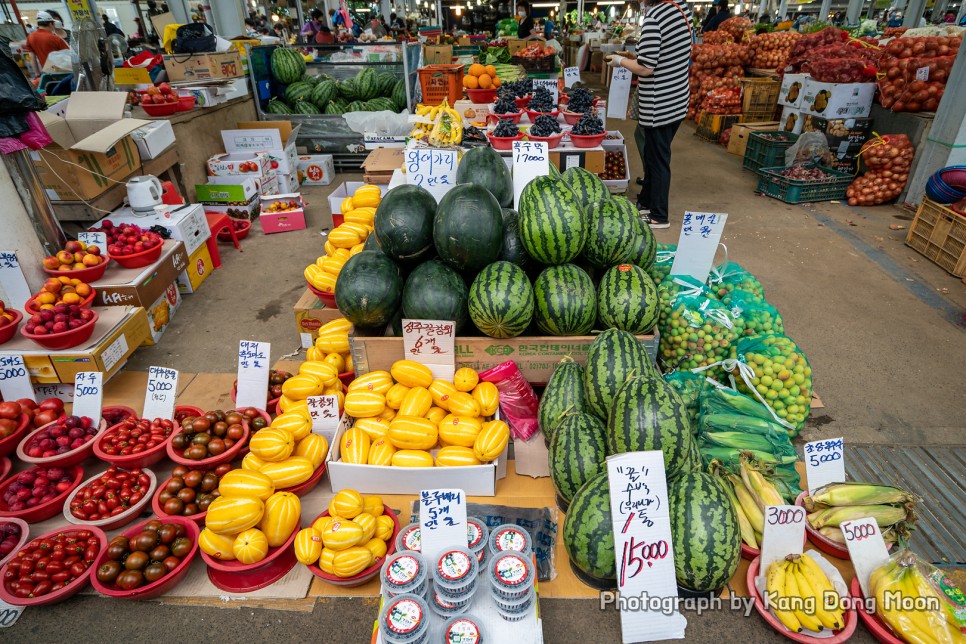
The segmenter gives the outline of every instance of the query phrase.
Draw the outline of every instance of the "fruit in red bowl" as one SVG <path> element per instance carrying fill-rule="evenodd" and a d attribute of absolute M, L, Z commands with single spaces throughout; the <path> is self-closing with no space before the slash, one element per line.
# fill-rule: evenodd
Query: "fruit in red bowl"
<path fill-rule="evenodd" d="M 87 342 L 93 334 L 98 318 L 98 314 L 90 309 L 81 309 L 82 313 L 78 319 L 82 320 L 81 324 L 64 331 L 51 331 L 49 327 L 38 325 L 29 329 L 26 325 L 20 329 L 21 335 L 41 346 L 52 351 L 59 351 L 72 348 Z M 61 323 L 54 322 L 55 329 Z"/>
<path fill-rule="evenodd" d="M 17 555 L 5 564 L 1 571 L 4 580 L 0 586 L 0 598 L 12 605 L 26 606 L 55 604 L 72 596 L 84 589 L 90 581 L 94 562 L 108 542 L 104 531 L 95 527 L 80 528 L 60 528 L 35 538 L 18 551 Z"/>
<path fill-rule="evenodd" d="M 94 299 L 95 290 L 87 283 L 76 277 L 61 276 L 47 278 L 40 291 L 24 304 L 25 312 L 33 315 L 45 310 L 57 313 L 63 313 L 63 309 L 58 307 L 59 305 L 76 306 L 80 308 L 89 307 Z"/>
<path fill-rule="evenodd" d="M 134 520 L 151 499 L 157 481 L 155 475 L 150 470 L 137 468 L 126 470 L 113 466 L 87 480 L 72 493 L 65 502 L 63 513 L 68 522 L 81 525 L 96 526 L 106 530 L 111 530 L 119 528 Z"/>
<path fill-rule="evenodd" d="M 23 462 L 50 467 L 68 467 L 80 463 L 92 455 L 95 437 L 107 429 L 106 421 L 102 419 L 96 424 L 89 417 L 63 416 L 53 422 L 43 426 L 27 436 L 17 447 L 17 455 Z"/>
<path fill-rule="evenodd" d="M 23 546 L 29 538 L 29 525 L 20 519 L 10 518 L 0 520 L 0 567 L 14 556 Z"/>
<path fill-rule="evenodd" d="M 38 466 L 21 472 L 9 478 L 0 485 L 0 517 L 15 517 L 30 523 L 42 521 L 59 513 L 69 493 L 80 484 L 83 478 L 83 468 L 77 465 L 71 468 Z"/>
<path fill-rule="evenodd" d="M 145 467 L 158 462 L 164 457 L 167 444 L 170 438 L 178 428 L 176 421 L 158 418 L 150 421 L 144 418 L 130 417 L 110 427 L 95 443 L 93 450 L 95 456 L 104 461 L 124 468 Z"/>
<path fill-rule="evenodd" d="M 231 463 L 224 463 L 211 470 L 191 469 L 187 466 L 179 465 L 175 467 L 170 478 L 161 485 L 152 499 L 152 508 L 157 515 L 163 519 L 168 516 L 184 516 L 199 524 L 203 523 L 209 506 L 220 494 L 218 487 L 223 476 L 233 469 Z"/>
<path fill-rule="evenodd" d="M 167 446 L 168 456 L 176 463 L 201 469 L 211 469 L 215 466 L 232 460 L 247 442 L 250 431 L 249 417 L 242 411 L 231 410 L 227 412 L 220 411 L 208 411 L 202 415 L 185 417 L 181 422 L 181 430 L 175 433 Z M 258 416 L 257 410 L 252 409 L 254 416 Z"/>
<path fill-rule="evenodd" d="M 126 268 L 137 268 L 150 265 L 160 257 L 164 241 L 160 235 L 150 230 L 145 230 L 135 224 L 126 224 L 116 225 L 109 220 L 103 220 L 99 229 L 91 229 L 107 233 L 108 242 L 108 252 L 110 257 Z"/>
<path fill-rule="evenodd" d="M 23 315 L 21 312 L 11 308 L 6 308 L 3 301 L 0 299 L 0 345 L 11 339 L 15 334 Z"/>
<path fill-rule="evenodd" d="M 42 262 L 45 272 L 51 275 L 73 277 L 88 283 L 101 278 L 106 270 L 110 258 L 101 252 L 104 250 L 95 245 L 89 245 L 80 241 L 71 240 L 66 243 L 64 249 L 55 254 L 44 258 Z"/>

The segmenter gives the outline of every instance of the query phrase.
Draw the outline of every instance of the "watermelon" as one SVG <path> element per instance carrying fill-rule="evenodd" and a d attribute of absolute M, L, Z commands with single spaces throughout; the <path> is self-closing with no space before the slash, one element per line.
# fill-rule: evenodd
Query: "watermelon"
<path fill-rule="evenodd" d="M 358 100 L 354 100 L 347 105 L 345 109 L 346 112 L 359 112 L 368 111 L 364 102 Z"/>
<path fill-rule="evenodd" d="M 679 586 L 698 592 L 720 591 L 737 571 L 741 553 L 741 540 L 736 513 L 721 478 L 699 471 L 683 473 L 668 482 L 668 497 L 676 579 Z"/>
<path fill-rule="evenodd" d="M 286 103 L 277 97 L 273 97 L 267 104 L 265 108 L 265 112 L 271 114 L 292 114 L 292 108 Z"/>
<path fill-rule="evenodd" d="M 590 414 L 577 413 L 569 415 L 562 420 L 554 432 L 549 446 L 549 462 L 550 476 L 557 494 L 568 504 L 583 484 L 601 471 L 606 472 L 605 460 L 607 456 L 605 440 L 605 427 L 597 417 Z"/>
<path fill-rule="evenodd" d="M 584 374 L 584 389 L 588 407 L 600 420 L 607 420 L 613 400 L 620 388 L 628 378 L 639 376 L 648 372 L 650 362 L 642 344 L 630 333 L 615 329 L 607 329 L 595 338 L 589 349 Z M 649 368 L 656 371 L 656 367 Z"/>
<path fill-rule="evenodd" d="M 469 290 L 468 309 L 470 317 L 479 330 L 487 336 L 500 339 L 518 336 L 528 327 L 532 318 L 534 308 L 532 287 L 525 273 L 516 265 L 503 261 L 498 261 L 487 266 L 477 274 Z"/>
<path fill-rule="evenodd" d="M 608 477 L 606 469 L 594 476 L 581 486 L 573 497 L 565 517 L 562 533 L 563 542 L 573 567 L 585 575 L 601 581 L 610 580 L 616 584 L 616 562 Z"/>
<path fill-rule="evenodd" d="M 327 104 L 335 98 L 339 92 L 335 82 L 328 80 L 324 80 L 316 84 L 311 93 L 309 99 L 312 103 L 316 105 L 320 110 L 325 108 Z"/>
<path fill-rule="evenodd" d="M 378 88 L 376 84 L 376 72 L 370 67 L 366 67 L 355 77 L 355 85 L 359 98 L 364 101 L 375 98 L 378 94 Z"/>
<path fill-rule="evenodd" d="M 503 207 L 509 207 L 513 201 L 513 187 L 511 174 L 509 169 L 498 152 L 489 146 L 472 148 L 464 154 L 460 160 L 455 181 L 459 184 L 468 183 L 479 185 L 490 191 Z"/>
<path fill-rule="evenodd" d="M 310 83 L 314 86 L 322 80 L 320 77 L 307 72 L 301 77 L 300 82 L 306 82 Z"/>
<path fill-rule="evenodd" d="M 372 250 L 382 252 L 379 246 L 376 234 L 372 232 L 367 238 L 363 246 L 363 250 Z"/>
<path fill-rule="evenodd" d="M 406 89 L 406 83 L 404 79 L 398 80 L 393 89 L 391 97 L 398 112 L 408 107 L 408 101 Z"/>
<path fill-rule="evenodd" d="M 340 100 L 333 100 L 326 106 L 325 110 L 325 114 L 336 115 L 342 115 L 346 110 L 347 105 Z"/>
<path fill-rule="evenodd" d="M 356 100 L 358 97 L 358 90 L 357 90 L 354 77 L 338 81 L 337 85 L 339 96 L 346 100 L 348 102 Z"/>
<path fill-rule="evenodd" d="M 298 114 L 321 114 L 320 110 L 312 103 L 306 100 L 299 100 L 294 104 L 293 113 Z"/>
<path fill-rule="evenodd" d="M 552 162 L 548 163 L 549 172 L 549 176 L 557 180 L 559 180 L 562 176 L 557 166 Z"/>
<path fill-rule="evenodd" d="M 596 320 L 596 296 L 592 280 L 586 272 L 571 263 L 549 267 L 540 273 L 534 283 L 535 313 L 535 321 L 542 332 L 552 335 L 563 336 L 586 335 L 591 331 Z"/>
<path fill-rule="evenodd" d="M 599 319 L 604 327 L 621 329 L 636 334 L 641 334 L 651 329 L 657 321 L 659 310 L 659 303 L 657 289 L 647 272 L 642 268 L 633 264 L 622 264 L 608 269 L 602 277 L 597 289 L 597 307 Z"/>
<path fill-rule="evenodd" d="M 390 72 L 383 72 L 377 75 L 376 85 L 377 87 L 377 96 L 391 98 L 397 82 L 397 75 Z"/>
<path fill-rule="evenodd" d="M 456 323 L 456 331 L 459 332 L 467 321 L 467 308 L 468 290 L 462 277 L 439 260 L 432 260 L 421 264 L 414 269 L 406 281 L 402 294 L 402 312 L 407 319 L 451 320 Z"/>
<path fill-rule="evenodd" d="M 662 450 L 664 454 L 666 474 L 669 481 L 681 473 L 696 470 L 701 463 L 695 440 L 691 431 L 686 405 L 677 392 L 658 374 L 649 373 L 643 376 L 631 378 L 619 389 L 613 401 L 607 423 L 607 446 L 609 455 L 639 451 Z"/>
<path fill-rule="evenodd" d="M 502 211 L 499 202 L 485 187 L 472 184 L 458 184 L 448 191 L 440 201 L 433 224 L 433 239 L 437 252 L 442 260 L 457 270 L 469 273 L 474 273 L 498 259 L 503 245 Z"/>
<path fill-rule="evenodd" d="M 403 285 L 399 270 L 392 260 L 382 253 L 364 250 L 351 257 L 343 266 L 337 279 L 335 297 L 338 309 L 344 317 L 356 326 L 371 329 L 384 326 L 389 323 L 399 308 Z"/>
<path fill-rule="evenodd" d="M 657 249 L 657 244 L 654 235 L 649 226 L 643 225 L 640 219 L 638 210 L 626 197 L 617 195 L 610 198 L 619 208 L 634 224 L 636 233 L 626 255 L 618 262 L 623 263 L 632 263 L 648 271 L 653 265 Z"/>
<path fill-rule="evenodd" d="M 543 432 L 546 440 L 551 440 L 556 428 L 567 414 L 574 413 L 583 413 L 589 411 L 585 399 L 583 380 L 584 368 L 567 355 L 555 367 L 540 399 L 537 415 L 539 427 Z"/>
<path fill-rule="evenodd" d="M 606 186 L 598 176 L 580 167 L 572 167 L 565 170 L 561 175 L 561 179 L 575 196 L 578 203 L 585 208 L 588 206 L 608 198 L 609 192 Z"/>
<path fill-rule="evenodd" d="M 592 265 L 598 267 L 606 267 L 626 260 L 632 247 L 635 243 L 641 227 L 638 216 L 630 217 L 610 197 L 586 206 L 588 225 L 587 240 L 582 252 L 583 257 Z"/>
<path fill-rule="evenodd" d="M 383 97 L 378 97 L 365 102 L 366 108 L 370 111 L 389 111 L 396 112 L 395 107 L 391 100 Z"/>
<path fill-rule="evenodd" d="M 308 100 L 314 88 L 314 86 L 310 83 L 300 81 L 292 84 L 285 88 L 284 97 L 286 102 L 293 105 L 300 100 Z"/>
<path fill-rule="evenodd" d="M 270 61 L 272 75 L 281 83 L 288 85 L 299 81 L 305 73 L 306 65 L 305 61 L 301 54 L 295 49 L 283 47 L 276 47 L 271 54 L 271 63 Z"/>
<path fill-rule="evenodd" d="M 519 217 L 520 239 L 529 255 L 543 264 L 556 265 L 571 261 L 582 251 L 586 238 L 586 218 L 573 193 L 566 189 L 564 184 L 546 175 L 532 180 L 523 190 L 519 204 Z"/>
<path fill-rule="evenodd" d="M 518 213 L 512 209 L 504 208 L 502 212 L 503 216 L 504 240 L 499 260 L 508 261 L 524 268 L 530 263 L 530 259 L 522 245 L 519 235 L 519 230 Z"/>
<path fill-rule="evenodd" d="M 374 224 L 374 230 L 380 249 L 389 257 L 397 261 L 414 264 L 429 258 L 433 253 L 433 221 L 437 211 L 437 203 L 434 197 L 425 189 L 419 186 L 404 184 L 389 190 L 382 199 L 376 209 Z"/>

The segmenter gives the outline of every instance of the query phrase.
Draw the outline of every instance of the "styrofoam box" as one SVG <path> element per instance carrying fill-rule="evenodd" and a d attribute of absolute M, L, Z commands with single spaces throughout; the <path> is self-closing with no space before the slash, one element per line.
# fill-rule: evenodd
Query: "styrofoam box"
<path fill-rule="evenodd" d="M 603 180 L 603 182 L 611 194 L 623 194 L 627 192 L 630 180 L 629 167 L 629 163 L 626 145 L 622 142 L 618 143 L 605 140 L 602 144 L 605 153 L 618 151 L 623 155 L 625 164 L 625 178 L 617 180 Z"/>
<path fill-rule="evenodd" d="M 359 188 L 367 184 L 365 182 L 353 181 L 347 181 L 338 186 L 328 197 L 330 209 L 332 214 L 342 214 L 341 209 L 341 204 L 344 198 L 350 196 Z M 384 190 L 380 185 L 380 190 Z"/>

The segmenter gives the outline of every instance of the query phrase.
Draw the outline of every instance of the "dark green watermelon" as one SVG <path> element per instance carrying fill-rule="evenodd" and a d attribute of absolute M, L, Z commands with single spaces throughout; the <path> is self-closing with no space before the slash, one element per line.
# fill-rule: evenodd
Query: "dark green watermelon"
<path fill-rule="evenodd" d="M 300 53 L 293 48 L 283 47 L 276 47 L 272 52 L 270 63 L 272 74 L 280 83 L 287 84 L 295 83 L 304 75 L 306 67 L 306 62 Z"/>
<path fill-rule="evenodd" d="M 450 320 L 455 321 L 457 333 L 461 331 L 467 319 L 468 290 L 462 276 L 439 260 L 432 260 L 415 267 L 406 281 L 402 295 L 402 312 L 407 319 Z"/>
<path fill-rule="evenodd" d="M 519 231 L 518 213 L 512 209 L 504 208 L 502 212 L 503 216 L 504 238 L 503 247 L 499 259 L 504 261 L 508 261 L 524 268 L 526 268 L 531 262 L 520 240 Z"/>
<path fill-rule="evenodd" d="M 437 212 L 437 203 L 434 197 L 425 189 L 419 186 L 405 184 L 388 191 L 377 206 L 374 222 L 374 230 L 379 246 L 387 256 L 397 261 L 408 263 L 417 263 L 430 257 L 434 253 L 433 240 L 433 222 Z"/>
<path fill-rule="evenodd" d="M 609 198 L 609 192 L 606 186 L 598 176 L 581 167 L 571 167 L 564 171 L 561 176 L 562 181 L 568 186 L 581 206 L 586 207 Z"/>
<path fill-rule="evenodd" d="M 370 67 L 365 67 L 355 78 L 355 84 L 359 100 L 366 101 L 375 98 L 378 94 L 377 78 L 374 69 Z"/>
<path fill-rule="evenodd" d="M 339 96 L 348 102 L 356 101 L 359 97 L 358 90 L 355 82 L 355 78 L 349 78 L 338 81 L 337 84 Z"/>
<path fill-rule="evenodd" d="M 532 319 L 534 307 L 532 286 L 525 273 L 516 265 L 503 261 L 497 261 L 483 268 L 474 279 L 469 291 L 468 308 L 470 317 L 478 329 L 487 336 L 500 339 L 518 336 L 526 329 Z"/>
<path fill-rule="evenodd" d="M 433 239 L 437 252 L 442 260 L 457 270 L 473 274 L 498 259 L 503 245 L 503 216 L 499 202 L 486 188 L 473 184 L 459 184 L 449 190 L 439 202 L 433 225 Z"/>
<path fill-rule="evenodd" d="M 315 86 L 307 82 L 300 81 L 287 86 L 284 93 L 284 98 L 287 103 L 293 105 L 299 101 L 308 100 Z"/>
<path fill-rule="evenodd" d="M 561 336 L 570 336 L 585 335 L 591 331 L 596 320 L 596 295 L 592 280 L 586 272 L 571 263 L 558 266 L 552 266 L 542 271 L 534 283 L 535 319 L 540 330 L 547 334 Z"/>
<path fill-rule="evenodd" d="M 569 503 L 581 486 L 600 472 L 606 472 L 606 459 L 605 426 L 597 417 L 590 414 L 576 413 L 566 416 L 555 429 L 549 446 L 549 462 L 550 476 L 557 494 L 565 501 Z"/>
<path fill-rule="evenodd" d="M 312 103 L 307 100 L 297 100 L 293 107 L 293 112 L 296 114 L 321 114 L 318 108 Z"/>
<path fill-rule="evenodd" d="M 598 335 L 590 346 L 584 373 L 584 387 L 588 408 L 600 419 L 606 421 L 611 408 L 612 402 L 618 391 L 628 379 L 647 373 L 649 369 L 656 371 L 656 367 L 649 365 L 650 361 L 643 346 L 633 334 L 615 329 L 607 329 Z"/>
<path fill-rule="evenodd" d="M 626 255 L 618 263 L 631 263 L 641 267 L 648 272 L 654 262 L 657 246 L 655 237 L 649 226 L 643 225 L 636 207 L 625 197 L 618 195 L 610 198 L 634 224 L 636 232 Z"/>
<path fill-rule="evenodd" d="M 540 399 L 537 415 L 539 426 L 547 440 L 551 439 L 556 428 L 566 415 L 572 413 L 584 413 L 588 410 L 585 398 L 583 381 L 584 373 L 583 367 L 568 356 L 560 361 L 555 367 Z"/>
<path fill-rule="evenodd" d="M 631 249 L 636 243 L 642 227 L 636 212 L 632 218 L 619 207 L 616 201 L 608 197 L 587 206 L 588 230 L 587 239 L 581 255 L 595 267 L 606 267 L 626 260 Z"/>
<path fill-rule="evenodd" d="M 562 539 L 572 565 L 584 574 L 601 581 L 610 580 L 616 582 L 616 562 L 608 477 L 605 469 L 586 482 L 575 494 L 566 513 L 562 533 Z"/>
<path fill-rule="evenodd" d="M 587 232 L 586 216 L 571 191 L 567 190 L 565 184 L 548 176 L 543 176 L 533 180 L 523 189 L 519 204 L 519 217 L 520 239 L 529 256 L 544 264 L 553 265 L 567 263 L 579 255 L 585 244 Z"/>
<path fill-rule="evenodd" d="M 286 103 L 278 97 L 273 97 L 268 102 L 265 108 L 265 112 L 269 114 L 280 114 L 278 115 L 292 114 L 292 108 Z"/>
<path fill-rule="evenodd" d="M 391 98 L 397 81 L 397 75 L 390 72 L 383 72 L 378 74 L 376 82 L 377 86 L 377 96 Z"/>
<path fill-rule="evenodd" d="M 408 100 L 406 90 L 406 84 L 404 79 L 399 79 L 393 89 L 391 97 L 397 111 L 404 110 L 407 106 Z"/>
<path fill-rule="evenodd" d="M 468 183 L 479 185 L 490 191 L 503 207 L 509 207 L 513 201 L 513 187 L 511 174 L 509 169 L 498 152 L 489 146 L 472 148 L 464 154 L 459 163 L 456 179 L 458 184 Z"/>
<path fill-rule="evenodd" d="M 385 326 L 399 310 L 403 285 L 399 270 L 392 260 L 382 253 L 364 250 L 351 257 L 343 266 L 337 279 L 335 297 L 338 309 L 347 320 L 360 327 L 372 328 Z"/>
<path fill-rule="evenodd" d="M 644 269 L 633 264 L 622 264 L 608 269 L 602 277 L 597 290 L 597 305 L 599 318 L 605 328 L 616 328 L 636 334 L 641 334 L 651 330 L 657 321 L 659 312 L 659 303 L 657 289 L 650 277 Z"/>
<path fill-rule="evenodd" d="M 316 84 L 309 98 L 320 110 L 325 109 L 326 105 L 338 96 L 338 89 L 336 83 L 330 80 L 322 80 Z"/>

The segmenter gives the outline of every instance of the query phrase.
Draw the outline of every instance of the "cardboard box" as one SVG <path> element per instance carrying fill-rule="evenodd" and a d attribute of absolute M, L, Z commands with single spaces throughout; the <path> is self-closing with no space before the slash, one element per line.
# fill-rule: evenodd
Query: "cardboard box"
<path fill-rule="evenodd" d="M 809 79 L 803 92 L 802 102 L 800 107 L 803 113 L 822 116 L 828 118 L 859 118 L 869 116 L 873 99 L 876 89 L 876 83 L 823 83 Z"/>
<path fill-rule="evenodd" d="M 235 177 L 211 177 L 208 184 L 199 184 L 195 186 L 196 192 L 196 197 L 203 206 L 205 211 L 226 213 L 229 217 L 251 221 L 258 217 L 260 210 L 260 198 L 259 183 L 252 177 L 243 178 Z"/>
<path fill-rule="evenodd" d="M 298 158 L 296 150 L 296 141 L 301 124 L 292 125 L 290 121 L 270 121 L 268 122 L 239 122 L 235 130 L 222 130 L 221 134 L 226 152 L 237 154 L 265 152 L 268 160 L 270 172 L 290 174 L 296 171 Z"/>
<path fill-rule="evenodd" d="M 839 118 L 831 119 L 805 114 L 803 122 L 803 132 L 817 131 L 826 135 L 830 149 L 839 154 L 847 152 L 858 152 L 862 146 L 869 138 L 872 130 L 873 120 L 869 118 Z"/>
<path fill-rule="evenodd" d="M 153 159 L 159 156 L 175 143 L 175 137 L 171 123 L 166 120 L 151 121 L 148 125 L 134 131 L 132 135 L 137 146 L 142 161 Z"/>
<path fill-rule="evenodd" d="M 146 308 L 154 304 L 170 285 L 176 282 L 178 275 L 187 267 L 188 255 L 182 242 L 174 240 L 165 240 L 160 259 L 149 267 L 129 269 L 111 266 L 102 278 L 90 284 L 96 290 L 94 306 L 140 306 Z"/>
<path fill-rule="evenodd" d="M 207 244 L 203 244 L 189 256 L 187 265 L 184 271 L 180 273 L 177 279 L 178 290 L 183 294 L 191 294 L 196 292 L 200 286 L 211 274 L 214 269 L 213 261 L 209 250 Z"/>
<path fill-rule="evenodd" d="M 293 169 L 291 173 L 285 173 L 275 172 L 273 175 L 276 181 L 277 187 L 277 194 L 288 194 L 298 192 L 300 187 L 298 169 Z"/>
<path fill-rule="evenodd" d="M 542 39 L 538 39 L 528 40 L 516 38 L 507 38 L 507 44 L 508 50 L 511 56 L 517 53 L 517 52 Z"/>
<path fill-rule="evenodd" d="M 271 174 L 264 177 L 261 183 L 259 192 L 260 196 L 270 196 L 279 194 L 280 190 L 278 176 L 274 174 Z"/>
<path fill-rule="evenodd" d="M 436 64 L 451 64 L 453 61 L 453 46 L 449 45 L 423 45 L 423 65 Z"/>
<path fill-rule="evenodd" d="M 218 94 L 223 102 L 250 95 L 251 93 L 249 79 L 246 77 L 231 80 L 226 86 L 218 88 Z M 247 67 L 247 62 L 245 66 Z"/>
<path fill-rule="evenodd" d="M 391 178 L 393 170 L 402 167 L 404 160 L 404 150 L 400 149 L 391 149 L 384 148 L 371 151 L 362 164 L 366 183 L 381 184 L 387 184 Z"/>
<path fill-rule="evenodd" d="M 779 121 L 767 121 L 769 122 L 736 124 L 732 126 L 729 144 L 727 149 L 729 153 L 744 157 L 750 136 L 754 132 L 779 130 Z"/>
<path fill-rule="evenodd" d="M 335 174 L 333 156 L 329 154 L 322 155 L 313 155 L 301 156 L 298 158 L 297 167 L 298 174 L 301 185 L 314 186 L 323 186 L 331 184 Z"/>
<path fill-rule="evenodd" d="M 195 99 L 195 106 L 203 108 L 212 107 L 225 102 L 227 100 L 223 95 L 219 94 L 217 87 L 199 86 L 197 87 L 182 87 L 176 88 L 176 93 L 180 96 L 193 96 Z"/>
<path fill-rule="evenodd" d="M 366 150 L 373 150 L 383 148 L 394 148 L 401 149 L 406 147 L 408 135 L 390 135 L 371 132 L 364 132 L 363 137 L 364 146 Z"/>
<path fill-rule="evenodd" d="M 783 108 L 779 129 L 782 131 L 799 134 L 802 130 L 803 122 L 803 113 L 799 110 L 787 106 Z"/>
<path fill-rule="evenodd" d="M 782 81 L 778 99 L 778 104 L 788 107 L 798 108 L 802 103 L 805 88 L 809 78 L 809 74 L 785 74 Z"/>
<path fill-rule="evenodd" d="M 238 153 L 225 153 L 217 154 L 209 158 L 207 162 L 207 171 L 209 176 L 237 176 L 247 177 L 252 176 L 258 179 L 264 179 L 271 174 L 271 162 L 267 154 L 263 152 L 242 152 Z"/>
<path fill-rule="evenodd" d="M 182 300 L 177 279 L 168 284 L 162 293 L 150 306 L 146 307 L 146 311 L 148 318 L 150 337 L 143 342 L 144 346 L 151 346 L 159 342 L 181 304 Z"/>
<path fill-rule="evenodd" d="M 171 82 L 233 78 L 244 76 L 244 69 L 240 52 L 233 48 L 225 52 L 209 53 L 163 55 L 163 61 L 168 77 Z"/>
<path fill-rule="evenodd" d="M 339 318 L 343 317 L 340 311 L 336 308 L 326 306 L 313 292 L 306 288 L 301 296 L 294 306 L 294 313 L 297 332 L 300 338 L 302 348 L 308 348 L 314 345 L 314 341 L 318 336 L 318 329 L 325 324 Z"/>
<path fill-rule="evenodd" d="M 183 242 L 187 253 L 192 254 L 200 247 L 204 246 L 211 234 L 204 213 L 204 208 L 198 204 L 188 204 L 179 206 L 172 206 L 164 205 L 156 207 L 156 214 L 150 215 L 135 214 L 129 207 L 125 206 L 114 211 L 108 218 L 116 224 L 121 223 L 136 224 L 146 229 L 155 226 L 160 226 L 167 231 L 171 239 Z"/>
<path fill-rule="evenodd" d="M 260 218 L 262 225 L 263 234 L 269 234 L 302 230 L 306 228 L 303 203 L 300 193 L 288 193 L 275 195 L 261 198 L 261 213 Z M 299 204 L 298 208 L 275 212 L 270 209 L 273 204 L 286 201 Z"/>
<path fill-rule="evenodd" d="M 357 189 L 367 184 L 363 182 L 355 181 L 348 181 L 341 184 L 329 194 L 328 199 L 331 214 L 343 214 L 341 206 L 343 200 L 347 197 L 352 196 Z M 380 187 L 381 193 L 385 195 L 386 189 Z"/>
<path fill-rule="evenodd" d="M 151 122 L 146 120 L 123 118 L 126 101 L 126 92 L 80 92 L 72 95 L 63 117 L 43 112 L 38 114 L 54 142 L 46 147 L 31 153 L 34 165 L 50 199 L 57 201 L 75 201 L 93 199 L 141 168 L 141 160 L 131 133 Z"/>
<path fill-rule="evenodd" d="M 52 352 L 41 347 L 19 334 L 0 347 L 0 355 L 21 354 L 34 382 L 43 384 L 54 383 L 73 383 L 77 373 L 85 371 L 103 371 L 105 381 L 118 372 L 131 354 L 150 336 L 146 312 L 142 307 L 118 307 L 97 308 L 98 317 L 93 335 L 88 342 L 64 351 Z"/>

